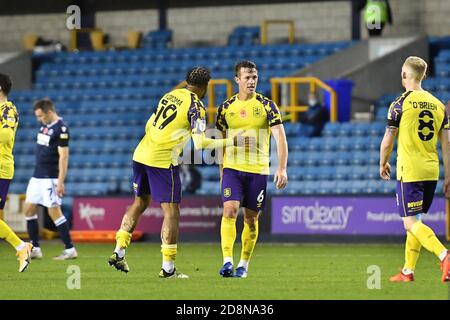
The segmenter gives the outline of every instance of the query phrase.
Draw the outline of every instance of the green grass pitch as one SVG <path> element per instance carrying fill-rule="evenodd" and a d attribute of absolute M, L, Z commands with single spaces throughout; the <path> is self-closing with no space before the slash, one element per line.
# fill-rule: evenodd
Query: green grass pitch
<path fill-rule="evenodd" d="M 222 278 L 217 274 L 221 264 L 221 252 L 219 243 L 180 243 L 177 261 L 177 266 L 179 270 L 189 275 L 190 279 L 158 279 L 161 261 L 160 246 L 154 243 L 133 243 L 127 252 L 127 257 L 131 270 L 127 275 L 118 271 L 107 265 L 107 259 L 113 248 L 113 244 L 77 244 L 79 259 L 67 261 L 54 261 L 50 258 L 62 250 L 60 242 L 41 242 L 44 255 L 42 260 L 33 260 L 29 268 L 23 273 L 17 273 L 18 265 L 12 248 L 2 240 L 0 247 L 0 266 L 1 282 L 0 299 L 130 299 L 217 300 L 240 299 L 260 300 L 341 299 L 449 299 L 449 286 L 440 282 L 440 271 L 437 258 L 423 250 L 416 271 L 416 281 L 412 283 L 389 283 L 387 279 L 403 265 L 403 244 L 341 244 L 274 244 L 258 243 L 250 265 L 248 279 Z M 380 289 L 368 289 L 367 284 L 370 275 L 367 270 L 370 265 L 378 266 L 381 273 Z M 67 289 L 67 280 L 72 275 L 66 272 L 71 264 L 80 268 L 80 289 Z M 240 248 L 237 244 L 235 250 L 235 262 L 239 259 L 238 252 Z"/>

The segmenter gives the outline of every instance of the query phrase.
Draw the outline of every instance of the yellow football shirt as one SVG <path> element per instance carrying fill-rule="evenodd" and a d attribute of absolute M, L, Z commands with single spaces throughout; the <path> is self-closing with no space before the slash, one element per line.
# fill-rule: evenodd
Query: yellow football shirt
<path fill-rule="evenodd" d="M 7 101 L 0 104 L 0 114 L 1 118 L 0 137 L 0 179 L 12 179 L 14 175 L 14 163 L 13 150 L 17 128 L 18 128 L 19 118 L 17 110 L 15 106 L 12 102 Z"/>
<path fill-rule="evenodd" d="M 216 123 L 216 127 L 223 132 L 227 130 L 235 132 L 245 130 L 245 135 L 256 137 L 256 148 L 253 150 L 248 150 L 243 147 L 235 146 L 227 146 L 225 152 L 223 162 L 223 167 L 245 172 L 269 175 L 270 139 L 270 127 L 277 125 L 282 123 L 280 111 L 274 102 L 261 94 L 255 93 L 251 99 L 244 101 L 239 100 L 238 95 L 233 96 L 222 104 L 219 108 Z"/>
<path fill-rule="evenodd" d="M 391 104 L 388 113 L 388 125 L 393 126 L 398 128 L 397 164 L 397 180 L 401 180 L 404 182 L 427 181 L 437 181 L 439 178 L 439 161 L 437 149 L 437 143 L 440 130 L 449 130 L 449 121 L 447 112 L 445 107 L 440 101 L 427 91 L 415 90 L 405 92 Z"/>
<path fill-rule="evenodd" d="M 183 88 L 174 90 L 164 95 L 159 102 L 157 110 L 152 115 L 146 124 L 145 135 L 140 142 L 135 150 L 133 157 L 134 161 L 150 166 L 160 168 L 168 168 L 172 165 L 178 165 L 179 157 L 183 149 L 190 138 L 192 130 L 200 123 L 205 123 L 206 115 L 205 108 L 195 93 Z"/>

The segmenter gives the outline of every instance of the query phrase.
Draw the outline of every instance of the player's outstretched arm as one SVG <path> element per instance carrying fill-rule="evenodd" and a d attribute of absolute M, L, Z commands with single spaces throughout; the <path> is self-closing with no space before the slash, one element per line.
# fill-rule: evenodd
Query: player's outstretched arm
<path fill-rule="evenodd" d="M 380 170 L 379 168 L 380 177 L 385 180 L 390 180 L 390 170 L 391 172 L 389 161 L 393 148 L 396 137 L 398 132 L 398 128 L 392 126 L 386 128 L 385 134 L 381 143 L 380 148 Z"/>
<path fill-rule="evenodd" d="M 443 189 L 446 198 L 450 198 L 450 154 L 449 156 L 450 148 L 450 130 L 446 129 L 442 129 L 439 134 L 440 141 L 442 150 L 442 156 L 444 168 L 445 176 L 444 184 Z"/>
<path fill-rule="evenodd" d="M 220 139 L 216 139 L 208 138 L 206 137 L 204 132 L 198 131 L 192 133 L 192 137 L 194 144 L 195 149 L 211 149 L 222 148 L 228 146 L 233 146 L 234 144 L 234 139 L 232 138 Z"/>
<path fill-rule="evenodd" d="M 272 134 L 276 142 L 277 146 L 277 152 L 279 164 L 274 176 L 274 181 L 277 189 L 282 189 L 286 187 L 288 181 L 287 170 L 288 148 L 286 136 L 283 124 L 278 124 L 270 128 Z"/>
<path fill-rule="evenodd" d="M 223 139 L 215 139 L 207 138 L 204 132 L 197 130 L 193 130 L 192 137 L 194 144 L 195 149 L 211 149 L 222 148 L 231 146 L 235 146 L 247 148 L 252 148 L 255 146 L 256 138 L 249 136 L 245 136 L 245 131 L 242 131 L 232 137 L 230 137 Z"/>

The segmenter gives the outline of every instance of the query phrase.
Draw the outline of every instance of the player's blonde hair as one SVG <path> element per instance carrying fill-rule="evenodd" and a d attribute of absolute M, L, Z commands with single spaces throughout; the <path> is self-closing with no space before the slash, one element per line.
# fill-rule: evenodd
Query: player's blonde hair
<path fill-rule="evenodd" d="M 404 65 L 405 66 L 409 68 L 411 70 L 413 79 L 417 81 L 422 81 L 425 77 L 427 69 L 427 64 L 422 58 L 415 56 L 410 56 L 405 60 Z"/>

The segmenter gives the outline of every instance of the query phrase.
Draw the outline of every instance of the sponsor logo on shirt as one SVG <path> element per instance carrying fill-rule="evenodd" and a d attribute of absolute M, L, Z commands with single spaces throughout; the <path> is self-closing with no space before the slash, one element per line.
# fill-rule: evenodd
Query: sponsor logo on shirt
<path fill-rule="evenodd" d="M 49 146 L 50 138 L 52 138 L 48 135 L 42 133 L 38 133 L 37 138 L 37 144 L 45 146 Z"/>
<path fill-rule="evenodd" d="M 261 117 L 262 115 L 262 109 L 258 106 L 254 106 L 253 109 L 253 116 L 256 117 Z"/>

